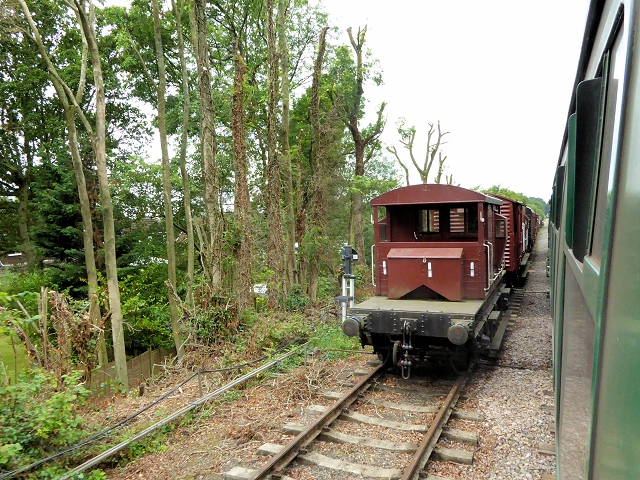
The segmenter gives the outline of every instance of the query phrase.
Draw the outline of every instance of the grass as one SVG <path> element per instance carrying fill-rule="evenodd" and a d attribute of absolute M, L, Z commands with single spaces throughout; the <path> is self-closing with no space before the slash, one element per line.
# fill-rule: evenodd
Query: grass
<path fill-rule="evenodd" d="M 0 352 L 1 358 L 5 366 L 7 375 L 14 383 L 16 380 L 16 370 L 18 374 L 28 368 L 29 364 L 25 348 L 17 337 L 13 336 L 13 341 L 15 345 L 16 353 L 15 355 L 12 343 L 12 338 L 8 335 L 0 335 Z"/>

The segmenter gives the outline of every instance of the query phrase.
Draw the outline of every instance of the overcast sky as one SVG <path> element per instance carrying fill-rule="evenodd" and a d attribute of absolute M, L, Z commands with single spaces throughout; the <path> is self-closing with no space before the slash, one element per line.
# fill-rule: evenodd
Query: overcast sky
<path fill-rule="evenodd" d="M 366 44 L 383 69 L 384 86 L 365 85 L 365 95 L 369 100 L 367 110 L 373 114 L 382 101 L 387 102 L 387 125 L 381 140 L 409 156 L 399 142 L 396 125 L 399 116 L 417 128 L 415 153 L 422 162 L 425 156 L 427 124 L 440 121 L 444 131 L 450 131 L 442 151 L 447 155 L 446 170 L 463 187 L 500 185 L 528 195 L 548 199 L 562 140 L 588 8 L 588 0 L 540 0 L 530 1 L 508 0 L 396 0 L 392 2 L 377 0 L 322 0 L 330 16 L 331 25 L 340 27 L 340 43 L 350 43 L 345 30 L 349 25 L 355 30 L 367 24 Z M 410 183 L 419 183 L 417 176 Z"/>

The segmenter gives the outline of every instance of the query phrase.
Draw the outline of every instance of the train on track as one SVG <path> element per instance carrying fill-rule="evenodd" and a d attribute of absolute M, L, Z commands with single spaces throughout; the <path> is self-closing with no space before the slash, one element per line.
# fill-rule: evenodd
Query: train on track
<path fill-rule="evenodd" d="M 640 479 L 640 220 L 640 79 L 640 2 L 632 0 L 594 0 L 590 4 L 568 119 L 554 181 L 549 225 L 551 298 L 553 325 L 553 356 L 556 417 L 557 479 Z"/>
<path fill-rule="evenodd" d="M 380 359 L 400 368 L 407 379 L 414 363 L 438 356 L 447 356 L 455 370 L 465 369 L 474 350 L 498 349 L 506 324 L 500 313 L 507 309 L 509 285 L 522 276 L 540 224 L 540 218 L 521 203 L 450 185 L 434 184 L 421 184 L 395 189 L 372 199 L 374 235 L 372 271 L 376 295 L 361 303 L 354 304 L 351 264 L 357 254 L 350 246 L 342 250 L 346 273 L 343 277 L 343 295 L 337 298 L 343 305 L 343 332 L 349 336 L 358 336 L 362 345 L 372 345 Z"/>

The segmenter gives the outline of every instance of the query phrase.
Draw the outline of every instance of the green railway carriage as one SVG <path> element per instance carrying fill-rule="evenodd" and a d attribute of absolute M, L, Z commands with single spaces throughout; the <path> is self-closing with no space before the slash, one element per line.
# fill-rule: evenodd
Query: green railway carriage
<path fill-rule="evenodd" d="M 549 225 L 556 409 L 557 477 L 561 479 L 640 479 L 640 29 L 640 1 L 593 1 L 590 6 L 563 145 L 554 181 Z"/>

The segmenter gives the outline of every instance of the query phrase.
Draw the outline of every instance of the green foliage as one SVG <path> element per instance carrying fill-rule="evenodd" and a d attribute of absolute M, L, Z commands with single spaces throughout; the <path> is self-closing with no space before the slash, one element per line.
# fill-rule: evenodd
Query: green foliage
<path fill-rule="evenodd" d="M 50 285 L 51 284 L 47 273 L 42 271 L 28 272 L 15 272 L 8 270 L 0 271 L 0 292 L 3 292 L 11 296 L 20 294 L 24 292 L 39 292 L 41 287 Z M 36 295 L 22 295 L 18 298 L 28 311 L 34 314 L 38 312 L 37 301 Z"/>
<path fill-rule="evenodd" d="M 22 241 L 19 235 L 18 214 L 18 203 L 15 199 L 0 197 L 0 252 L 13 252 L 18 251 L 21 247 Z"/>
<path fill-rule="evenodd" d="M 336 277 L 322 276 L 318 278 L 317 300 L 322 301 L 333 301 L 334 297 L 339 294 L 340 290 L 340 285 L 339 285 Z"/>
<path fill-rule="evenodd" d="M 152 263 L 142 268 L 132 269 L 130 274 L 123 278 L 119 283 L 121 298 L 121 304 L 123 315 L 131 329 L 126 336 L 126 345 L 131 350 L 145 350 L 150 348 L 169 347 L 173 345 L 167 296 L 167 289 L 164 281 L 167 277 L 167 267 L 165 263 Z"/>
<path fill-rule="evenodd" d="M 2 291 L 0 291 L 0 305 L 11 307 L 18 302 L 20 302 L 20 304 L 27 303 L 27 300 L 37 300 L 37 294 L 27 291 L 21 292 L 13 295 Z M 20 314 L 20 321 L 27 323 L 31 323 L 35 321 L 40 319 L 40 315 L 35 315 L 25 319 L 23 311 Z"/>
<path fill-rule="evenodd" d="M 59 165 L 46 162 L 39 166 L 32 188 L 34 193 L 33 210 L 35 221 L 30 233 L 34 243 L 42 258 L 53 258 L 60 262 L 71 263 L 83 265 L 84 261 L 82 231 L 78 227 L 82 222 L 75 179 L 70 158 L 59 159 Z M 68 279 L 69 284 L 75 279 Z"/>
<path fill-rule="evenodd" d="M 314 258 L 317 253 L 326 249 L 328 242 L 328 238 L 321 234 L 321 228 L 314 226 L 305 233 L 301 243 L 300 252 L 303 256 Z"/>
<path fill-rule="evenodd" d="M 147 437 L 140 441 L 131 443 L 126 452 L 126 458 L 129 460 L 133 460 L 140 457 L 145 454 L 150 453 L 161 453 L 167 450 L 167 446 L 165 442 L 165 435 L 163 435 L 162 432 Z"/>
<path fill-rule="evenodd" d="M 360 348 L 359 340 L 355 337 L 347 337 L 342 331 L 341 326 L 322 324 L 314 328 L 309 338 L 310 343 L 313 347 L 321 350 L 334 349 L 339 349 L 350 350 Z"/>
<path fill-rule="evenodd" d="M 198 341 L 205 344 L 214 345 L 218 343 L 223 339 L 227 339 L 236 333 L 240 325 L 240 318 L 234 305 L 227 300 L 220 297 L 216 299 L 217 301 L 209 304 L 201 302 L 200 303 L 193 318 L 189 322 L 189 327 L 195 334 Z"/>
<path fill-rule="evenodd" d="M 76 372 L 64 377 L 64 385 L 58 389 L 57 380 L 51 375 L 43 371 L 28 371 L 20 376 L 16 384 L 0 387 L 0 471 L 13 469 L 30 463 L 56 451 L 61 448 L 77 441 L 87 433 L 82 429 L 83 421 L 76 413 L 77 407 L 83 405 L 89 393 L 80 382 L 81 372 Z"/>
<path fill-rule="evenodd" d="M 240 392 L 237 390 L 229 390 L 225 392 L 224 392 L 223 396 L 224 400 L 228 402 L 232 402 L 238 400 L 240 397 Z"/>
<path fill-rule="evenodd" d="M 527 205 L 537 214 L 543 218 L 547 217 L 548 211 L 548 205 L 546 201 L 538 197 L 527 197 L 528 201 Z"/>
<path fill-rule="evenodd" d="M 290 312 L 303 312 L 309 303 L 310 301 L 309 297 L 305 294 L 301 285 L 295 283 L 292 287 L 287 297 L 286 302 L 286 310 Z"/>
<path fill-rule="evenodd" d="M 0 384 L 4 381 L 4 373 L 5 373 L 11 382 L 15 382 L 17 378 L 16 372 L 23 372 L 29 365 L 27 354 L 25 348 L 18 338 L 11 331 L 0 326 L 0 357 L 4 365 L 5 372 L 2 371 L 2 367 L 0 364 Z M 2 314 L 0 314 L 0 324 L 3 324 Z M 14 346 L 16 350 L 16 354 L 14 356 Z"/>

